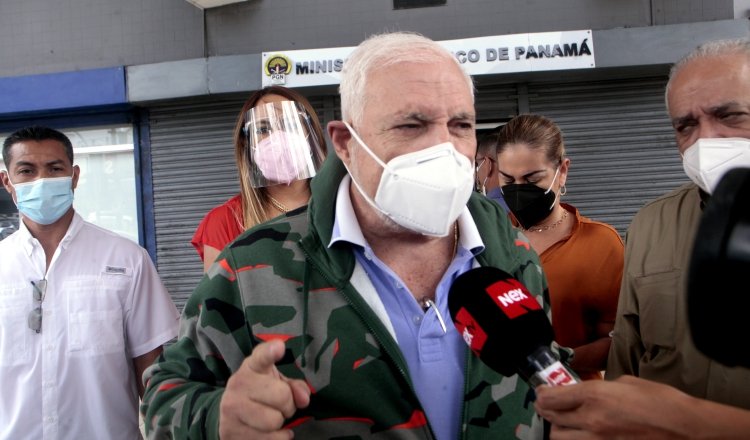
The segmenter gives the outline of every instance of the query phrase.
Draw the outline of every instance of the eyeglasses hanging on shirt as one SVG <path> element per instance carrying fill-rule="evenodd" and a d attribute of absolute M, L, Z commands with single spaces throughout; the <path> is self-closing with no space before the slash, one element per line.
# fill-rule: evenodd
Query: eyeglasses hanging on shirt
<path fill-rule="evenodd" d="M 43 279 L 36 282 L 32 281 L 31 280 L 33 300 L 39 304 L 31 310 L 27 319 L 29 328 L 37 333 L 41 333 L 42 323 L 42 304 L 46 296 L 47 280 Z"/>

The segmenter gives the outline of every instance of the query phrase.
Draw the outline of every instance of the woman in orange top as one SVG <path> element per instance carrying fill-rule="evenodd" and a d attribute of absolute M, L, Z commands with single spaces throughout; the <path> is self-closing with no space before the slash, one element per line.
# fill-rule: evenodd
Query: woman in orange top
<path fill-rule="evenodd" d="M 252 93 L 240 111 L 234 131 L 235 157 L 239 173 L 240 193 L 223 204 L 212 209 L 200 223 L 191 241 L 204 263 L 204 271 L 208 269 L 225 246 L 250 227 L 307 204 L 310 195 L 309 180 L 313 177 L 325 158 L 326 146 L 324 134 L 316 113 L 307 99 L 294 90 L 278 86 L 270 86 Z"/>
<path fill-rule="evenodd" d="M 609 333 L 614 324 L 623 268 L 624 247 L 621 237 L 612 226 L 583 217 L 573 205 L 559 202 L 565 193 L 570 161 L 565 155 L 562 134 L 558 126 L 547 118 L 537 115 L 520 115 L 508 122 L 498 133 L 497 156 L 500 184 L 504 198 L 512 214 L 514 224 L 520 227 L 532 246 L 539 255 L 549 286 L 552 321 L 556 341 L 561 345 L 575 349 L 575 354 L 571 366 L 582 379 L 602 378 L 601 371 L 605 369 L 610 343 Z"/>

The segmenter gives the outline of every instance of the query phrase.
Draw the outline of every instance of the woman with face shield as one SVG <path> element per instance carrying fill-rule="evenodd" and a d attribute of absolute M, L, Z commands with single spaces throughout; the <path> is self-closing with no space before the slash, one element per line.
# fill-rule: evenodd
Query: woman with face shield
<path fill-rule="evenodd" d="M 575 353 L 571 366 L 582 379 L 601 379 L 601 371 L 605 368 L 611 340 L 609 334 L 614 324 L 623 268 L 624 248 L 622 240 L 616 230 L 607 224 L 591 220 L 581 215 L 575 207 L 559 200 L 565 193 L 570 161 L 565 155 L 562 134 L 558 126 L 547 118 L 537 115 L 520 115 L 511 120 L 499 131 L 497 139 L 497 162 L 501 191 L 511 213 L 514 224 L 522 230 L 530 245 L 538 253 L 548 282 L 555 340 L 560 344 L 574 349 Z"/>
<path fill-rule="evenodd" d="M 191 241 L 204 263 L 204 271 L 209 268 L 223 248 L 248 228 L 306 204 L 310 196 L 309 182 L 321 165 L 326 155 L 325 137 L 316 113 L 307 99 L 296 91 L 278 86 L 270 86 L 252 93 L 240 112 L 234 132 L 235 156 L 239 175 L 240 193 L 223 204 L 212 209 L 200 223 Z"/>

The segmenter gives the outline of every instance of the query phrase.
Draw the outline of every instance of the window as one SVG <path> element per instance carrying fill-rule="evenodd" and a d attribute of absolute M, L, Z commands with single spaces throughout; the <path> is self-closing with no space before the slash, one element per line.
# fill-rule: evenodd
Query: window
<path fill-rule="evenodd" d="M 81 169 L 78 185 L 75 191 L 74 208 L 85 220 L 124 236 L 138 243 L 139 237 L 138 214 L 136 192 L 133 127 L 129 125 L 109 125 L 85 128 L 61 129 L 70 139 L 74 147 L 74 161 Z M 0 240 L 10 232 L 10 225 L 17 226 L 18 220 L 17 211 L 8 193 L 3 190 L 0 202 Z M 0 158 L 0 168 L 5 170 L 5 166 Z M 4 133 L 0 135 L 4 139 L 11 133 Z"/>

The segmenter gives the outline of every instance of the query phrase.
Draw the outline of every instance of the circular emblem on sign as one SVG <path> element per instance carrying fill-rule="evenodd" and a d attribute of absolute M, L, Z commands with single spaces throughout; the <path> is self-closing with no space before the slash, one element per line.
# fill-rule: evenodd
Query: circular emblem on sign
<path fill-rule="evenodd" d="M 269 56 L 265 63 L 264 71 L 267 76 L 280 75 L 285 75 L 290 73 L 291 69 L 291 61 L 285 56 L 281 54 L 274 54 Z"/>

